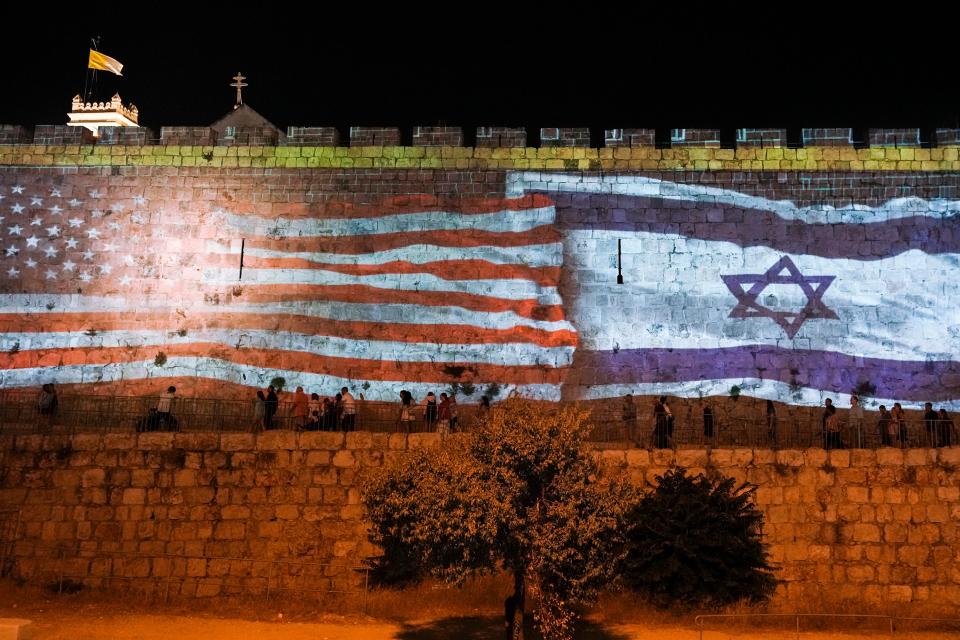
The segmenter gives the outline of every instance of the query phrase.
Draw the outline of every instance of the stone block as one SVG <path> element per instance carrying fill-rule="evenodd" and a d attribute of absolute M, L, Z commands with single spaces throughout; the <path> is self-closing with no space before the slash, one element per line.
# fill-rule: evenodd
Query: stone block
<path fill-rule="evenodd" d="M 802 138 L 804 147 L 817 146 L 838 146 L 853 145 L 853 133 L 851 128 L 804 128 L 802 131 Z"/>
<path fill-rule="evenodd" d="M 647 467 L 650 463 L 650 452 L 643 449 L 628 449 L 626 452 L 626 460 L 628 467 Z"/>
<path fill-rule="evenodd" d="M 943 448 L 938 450 L 938 461 L 942 464 L 950 465 L 956 467 L 960 467 L 960 446 L 952 446 L 954 447 Z"/>
<path fill-rule="evenodd" d="M 675 464 L 676 456 L 675 450 L 667 449 L 655 449 L 651 455 L 652 464 L 661 467 L 668 467 Z"/>
<path fill-rule="evenodd" d="M 738 147 L 759 147 L 763 148 L 776 147 L 785 147 L 787 144 L 787 129 L 755 129 L 739 128 L 737 132 L 736 142 Z"/>
<path fill-rule="evenodd" d="M 731 465 L 738 468 L 745 468 L 753 463 L 753 450 L 746 448 L 737 448 L 732 450 Z"/>
<path fill-rule="evenodd" d="M 344 434 L 339 432 L 305 432 L 299 434 L 299 444 L 301 449 L 312 449 L 329 450 L 340 449 L 344 444 Z"/>
<path fill-rule="evenodd" d="M 707 454 L 706 450 L 700 449 L 681 449 L 676 452 L 676 465 L 690 469 L 696 467 L 705 467 L 707 463 Z"/>
<path fill-rule="evenodd" d="M 784 449 L 777 451 L 777 463 L 797 467 L 803 466 L 806 453 L 805 451 Z"/>
<path fill-rule="evenodd" d="M 291 450 L 297 448 L 297 433 L 289 430 L 276 430 L 265 432 L 257 435 L 256 440 L 256 449 L 268 451 L 282 449 Z"/>
<path fill-rule="evenodd" d="M 5 124 L 0 126 L 0 144 L 31 144 L 34 134 L 32 130 L 20 125 L 9 125 Z"/>
<path fill-rule="evenodd" d="M 149 451 L 166 451 L 173 448 L 173 443 L 174 433 L 143 433 L 138 435 L 138 448 Z"/>
<path fill-rule="evenodd" d="M 527 136 L 525 128 L 493 127 L 478 127 L 476 130 L 476 147 L 526 147 Z"/>
<path fill-rule="evenodd" d="M 927 449 L 907 449 L 905 452 L 905 464 L 908 466 L 920 466 L 931 465 L 935 463 L 937 455 L 937 449 Z"/>
<path fill-rule="evenodd" d="M 227 452 L 236 451 L 249 451 L 255 449 L 256 437 L 254 434 L 247 433 L 231 434 L 225 433 L 220 435 L 220 449 Z"/>
<path fill-rule="evenodd" d="M 850 465 L 854 467 L 872 467 L 876 465 L 877 458 L 875 451 L 866 449 L 856 449 L 850 451 Z"/>
<path fill-rule="evenodd" d="M 350 136 L 350 147 L 359 147 L 370 146 L 374 147 L 395 146 L 399 146 L 401 137 L 399 128 L 391 127 L 351 127 L 349 132 Z"/>
<path fill-rule="evenodd" d="M 439 126 L 435 127 L 425 126 L 416 126 L 413 130 L 413 135 L 412 139 L 414 147 L 463 147 L 463 130 L 459 127 L 451 127 Z"/>
<path fill-rule="evenodd" d="M 680 147 L 691 146 L 717 148 L 721 146 L 720 133 L 720 129 L 671 129 L 671 145 Z"/>
<path fill-rule="evenodd" d="M 589 128 L 566 128 L 546 127 L 540 129 L 540 139 L 541 147 L 590 147 L 591 143 L 590 138 L 590 132 Z"/>
<path fill-rule="evenodd" d="M 217 540 L 237 540 L 245 538 L 246 531 L 245 524 L 241 522 L 233 520 L 229 521 L 224 520 L 215 525 L 213 537 Z"/>
<path fill-rule="evenodd" d="M 876 451 L 877 465 L 896 466 L 902 466 L 904 463 L 904 451 L 900 449 L 889 447 L 883 447 Z"/>
<path fill-rule="evenodd" d="M 622 128 L 620 129 L 607 129 L 604 133 L 604 147 L 655 147 L 655 129 Z"/>
<path fill-rule="evenodd" d="M 33 637 L 33 627 L 32 623 L 29 619 L 15 618 L 0 618 L 0 640 L 31 640 Z"/>
<path fill-rule="evenodd" d="M 146 496 L 146 490 L 142 488 L 130 488 L 123 490 L 122 499 L 122 504 L 127 505 L 141 505 L 145 504 Z"/>
<path fill-rule="evenodd" d="M 103 485 L 105 480 L 106 474 L 105 470 L 100 468 L 88 469 L 83 472 L 81 483 L 83 487 L 98 487 Z"/>
<path fill-rule="evenodd" d="M 823 467 L 829 458 L 829 452 L 823 449 L 816 448 L 818 449 L 808 449 L 803 452 L 806 465 L 810 467 L 817 468 Z"/>
<path fill-rule="evenodd" d="M 346 448 L 351 450 L 362 449 L 369 449 L 373 447 L 373 441 L 372 434 L 368 432 L 348 432 L 345 436 Z"/>
<path fill-rule="evenodd" d="M 286 144 L 293 146 L 317 146 L 334 147 L 339 146 L 340 140 L 339 131 L 334 127 L 301 127 L 289 126 L 287 132 L 287 137 Z"/>
<path fill-rule="evenodd" d="M 836 468 L 845 468 L 850 466 L 850 450 L 833 450 L 829 452 L 829 459 L 830 465 Z"/>
<path fill-rule="evenodd" d="M 94 143 L 96 139 L 92 132 L 85 127 L 80 126 L 58 125 L 37 125 L 34 130 L 34 134 L 33 141 L 34 145 L 46 145 L 50 146 L 71 145 L 90 145 Z"/>
<path fill-rule="evenodd" d="M 429 448 L 439 446 L 440 442 L 440 438 L 439 434 L 431 433 L 412 433 L 407 436 L 408 449 L 412 449 Z"/>

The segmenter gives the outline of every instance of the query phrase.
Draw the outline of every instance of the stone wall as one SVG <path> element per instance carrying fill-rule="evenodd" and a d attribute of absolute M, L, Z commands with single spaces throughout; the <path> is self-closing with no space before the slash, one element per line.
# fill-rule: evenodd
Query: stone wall
<path fill-rule="evenodd" d="M 263 434 L 132 434 L 0 437 L 0 519 L 20 510 L 13 551 L 14 574 L 38 581 L 54 581 L 61 575 L 101 585 L 107 576 L 128 580 L 134 587 L 204 595 L 294 586 L 322 589 L 362 589 L 363 573 L 351 570 L 375 551 L 367 539 L 359 486 L 365 473 L 410 449 L 438 445 L 433 434 L 304 433 L 274 432 Z M 673 464 L 723 473 L 759 485 L 756 500 L 766 517 L 765 532 L 782 584 L 779 597 L 797 603 L 849 601 L 861 606 L 907 603 L 946 609 L 960 604 L 960 448 L 939 449 L 821 450 L 680 449 L 659 451 L 610 449 L 596 451 L 606 474 L 623 474 L 642 487 Z M 290 561 L 271 565 L 266 560 Z"/>
<path fill-rule="evenodd" d="M 960 297 L 958 148 L 651 148 L 265 147 L 0 145 L 0 193 L 6 234 L 0 252 L 0 387 L 79 384 L 122 395 L 155 394 L 173 383 L 185 393 L 249 398 L 276 377 L 327 396 L 346 386 L 370 399 L 395 401 L 399 392 L 458 391 L 466 403 L 496 389 L 547 399 L 590 400 L 634 395 L 727 396 L 734 385 L 746 396 L 816 407 L 829 395 L 842 407 L 853 390 L 879 403 L 960 407 L 960 330 L 952 301 Z"/>

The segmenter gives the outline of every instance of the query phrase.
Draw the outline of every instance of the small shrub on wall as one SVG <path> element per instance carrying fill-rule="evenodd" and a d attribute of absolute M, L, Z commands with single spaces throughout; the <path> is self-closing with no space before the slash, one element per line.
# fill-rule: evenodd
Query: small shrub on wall
<path fill-rule="evenodd" d="M 694 606 L 727 604 L 743 600 L 755 602 L 769 598 L 777 584 L 768 561 L 768 554 L 761 537 L 763 516 L 753 503 L 754 486 L 746 484 L 736 486 L 732 478 L 711 479 L 703 475 L 690 477 L 684 468 L 674 468 L 658 478 L 658 486 L 634 507 L 628 517 L 628 552 L 623 564 L 622 576 L 626 585 L 647 597 L 658 606 Z"/>

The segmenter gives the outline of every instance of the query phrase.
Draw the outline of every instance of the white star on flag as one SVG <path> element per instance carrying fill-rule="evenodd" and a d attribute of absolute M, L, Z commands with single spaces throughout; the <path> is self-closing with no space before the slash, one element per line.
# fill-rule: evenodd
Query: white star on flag
<path fill-rule="evenodd" d="M 51 197 L 61 197 L 61 192 L 58 188 L 53 188 L 50 193 Z"/>
<path fill-rule="evenodd" d="M 42 198 L 35 196 L 31 198 L 31 205 L 34 206 L 42 206 L 43 201 Z"/>
<path fill-rule="evenodd" d="M 42 224 L 42 218 L 38 217 L 35 217 L 35 218 L 31 220 L 31 226 L 41 226 Z"/>
<path fill-rule="evenodd" d="M 18 225 L 15 225 L 11 227 L 8 227 L 8 231 L 10 235 L 20 235 L 23 228 Z"/>
<path fill-rule="evenodd" d="M 85 251 L 82 253 L 84 260 L 91 261 L 93 260 L 95 254 L 91 251 L 89 249 Z"/>
<path fill-rule="evenodd" d="M 78 241 L 71 237 L 66 238 L 66 246 L 71 249 L 76 248 L 78 244 Z"/>
<path fill-rule="evenodd" d="M 103 211 L 98 209 L 95 209 L 91 211 L 91 216 L 95 218 L 98 218 L 104 216 Z"/>
<path fill-rule="evenodd" d="M 11 245 L 6 248 L 6 256 L 12 256 L 16 255 L 19 251 L 18 247 L 15 245 Z"/>
<path fill-rule="evenodd" d="M 120 229 L 121 225 L 118 222 L 112 221 L 107 225 L 110 229 L 115 231 Z"/>
<path fill-rule="evenodd" d="M 74 271 L 77 264 L 69 260 L 68 259 L 65 263 L 64 261 L 63 267 L 65 271 Z"/>
<path fill-rule="evenodd" d="M 69 201 L 70 206 L 72 207 L 76 207 L 83 203 L 80 201 L 75 198 L 74 198 Z"/>
<path fill-rule="evenodd" d="M 20 185 L 17 185 L 12 187 L 12 193 L 21 194 L 23 193 L 24 187 Z"/>
<path fill-rule="evenodd" d="M 60 227 L 57 225 L 53 226 L 45 228 L 49 236 L 54 237 L 60 235 Z"/>
<path fill-rule="evenodd" d="M 94 190 L 89 192 L 89 197 L 92 198 L 100 198 L 104 195 L 103 194 L 97 190 Z"/>
<path fill-rule="evenodd" d="M 144 219 L 142 215 L 138 212 L 135 212 L 131 217 L 131 221 L 135 223 L 143 223 Z"/>
<path fill-rule="evenodd" d="M 63 209 L 57 205 L 53 205 L 55 206 L 49 208 L 49 212 L 50 211 L 52 215 L 61 215 Z"/>
<path fill-rule="evenodd" d="M 28 258 L 25 263 L 25 266 L 32 269 L 36 267 L 38 263 L 34 260 L 32 258 Z"/>
<path fill-rule="evenodd" d="M 15 203 L 11 208 L 13 213 L 16 214 L 21 214 L 25 209 L 25 207 L 18 203 Z"/>
<path fill-rule="evenodd" d="M 113 207 L 112 205 L 112 210 L 117 213 L 120 213 L 124 211 L 125 207 L 122 203 L 114 203 Z"/>
<path fill-rule="evenodd" d="M 125 286 L 129 285 L 132 279 L 127 275 L 125 275 L 121 277 L 119 281 L 121 285 Z"/>
<path fill-rule="evenodd" d="M 51 245 L 44 250 L 44 252 L 46 256 L 51 258 L 56 256 L 58 254 L 58 250 L 54 247 Z"/>
<path fill-rule="evenodd" d="M 16 269 L 17 268 L 11 266 L 7 273 L 9 277 L 13 277 L 17 276 L 20 272 L 20 271 Z"/>
<path fill-rule="evenodd" d="M 99 266 L 100 269 L 102 274 L 106 274 L 109 275 L 112 271 L 112 266 L 108 263 L 106 263 Z"/>
<path fill-rule="evenodd" d="M 46 279 L 50 280 L 55 279 L 56 279 L 57 275 L 58 274 L 54 271 L 50 269 L 49 268 L 46 272 Z"/>
<path fill-rule="evenodd" d="M 99 237 L 99 232 L 96 228 L 92 228 L 85 231 L 88 235 L 88 237 L 94 239 L 98 239 Z"/>
<path fill-rule="evenodd" d="M 78 218 L 72 218 L 68 220 L 69 225 L 74 228 L 79 227 L 83 224 L 83 220 Z"/>
<path fill-rule="evenodd" d="M 28 248 L 32 247 L 34 248 L 38 247 L 39 238 L 38 238 L 34 235 L 30 236 L 32 237 L 26 239 L 27 246 Z"/>
<path fill-rule="evenodd" d="M 102 246 L 102 251 L 111 252 L 115 251 L 117 249 L 117 245 L 111 242 L 108 242 Z"/>

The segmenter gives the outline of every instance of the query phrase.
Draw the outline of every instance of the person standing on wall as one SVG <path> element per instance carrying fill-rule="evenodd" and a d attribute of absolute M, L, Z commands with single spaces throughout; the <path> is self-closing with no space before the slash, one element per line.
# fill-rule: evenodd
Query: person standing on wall
<path fill-rule="evenodd" d="M 341 426 L 342 430 L 346 432 L 355 430 L 356 406 L 356 401 L 346 386 L 341 388 L 341 405 L 342 409 Z"/>
<path fill-rule="evenodd" d="M 881 442 L 882 446 L 893 446 L 893 442 L 896 437 L 896 430 L 891 419 L 891 415 L 887 410 L 885 405 L 880 405 L 879 410 L 878 429 L 880 433 Z"/>
<path fill-rule="evenodd" d="M 933 410 L 932 402 L 926 402 L 924 408 L 924 413 L 923 417 L 928 441 L 928 446 L 933 447 L 940 447 L 939 428 L 939 416 L 937 412 Z"/>
<path fill-rule="evenodd" d="M 160 395 L 157 405 L 157 411 L 159 422 L 162 428 L 173 431 L 177 431 L 178 425 L 176 420 L 172 415 L 172 407 L 175 396 L 176 390 L 175 386 L 170 386 L 165 393 Z"/>
<path fill-rule="evenodd" d="M 436 395 L 431 391 L 429 391 L 423 402 L 424 408 L 424 421 L 427 432 L 431 432 L 435 429 L 437 418 L 438 409 Z"/>
<path fill-rule="evenodd" d="M 273 421 L 278 409 L 278 397 L 274 387 L 270 385 L 266 396 L 264 420 L 264 429 L 273 429 L 274 425 Z"/>
<path fill-rule="evenodd" d="M 864 411 L 857 395 L 851 395 L 851 408 L 848 417 L 848 424 L 852 432 L 855 444 L 855 448 L 864 448 L 863 425 Z"/>
<path fill-rule="evenodd" d="M 632 394 L 629 393 L 624 396 L 622 411 L 622 419 L 624 426 L 625 436 L 628 441 L 639 446 L 639 435 L 637 432 L 637 411 Z"/>
<path fill-rule="evenodd" d="M 307 422 L 307 418 L 309 411 L 309 399 L 301 386 L 297 386 L 295 392 L 293 402 L 293 429 L 303 429 Z"/>
<path fill-rule="evenodd" d="M 766 418 L 768 441 L 771 448 L 776 448 L 777 444 L 777 417 L 776 408 L 772 400 L 767 399 L 766 402 Z"/>
<path fill-rule="evenodd" d="M 899 446 L 906 449 L 908 445 L 908 429 L 901 403 L 895 402 L 891 412 L 891 428 L 897 433 L 899 441 Z"/>
<path fill-rule="evenodd" d="M 938 413 L 938 425 L 940 436 L 941 446 L 946 447 L 950 447 L 952 443 L 954 434 L 954 425 L 945 408 L 941 408 Z"/>

